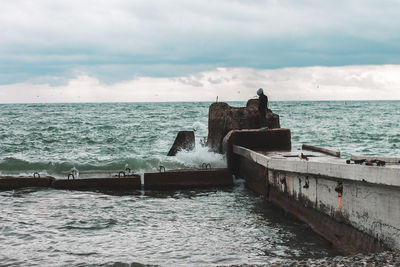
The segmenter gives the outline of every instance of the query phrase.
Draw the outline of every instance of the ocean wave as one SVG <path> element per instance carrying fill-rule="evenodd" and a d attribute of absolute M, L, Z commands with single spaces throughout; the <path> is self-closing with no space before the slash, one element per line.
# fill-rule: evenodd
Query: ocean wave
<path fill-rule="evenodd" d="M 123 170 L 128 166 L 133 172 L 138 173 L 157 171 L 161 165 L 168 169 L 177 169 L 195 167 L 199 167 L 204 163 L 209 163 L 214 167 L 226 167 L 224 156 L 210 152 L 205 147 L 198 146 L 194 151 L 181 151 L 174 157 L 169 157 L 162 155 L 127 157 L 123 157 L 112 159 L 101 160 L 97 159 L 90 159 L 90 162 L 64 161 L 32 161 L 24 159 L 12 157 L 6 157 L 0 161 L 0 174 L 19 174 L 32 175 L 32 173 L 37 172 L 44 174 L 57 176 L 68 171 L 75 166 L 79 171 L 96 172 L 117 172 Z"/>

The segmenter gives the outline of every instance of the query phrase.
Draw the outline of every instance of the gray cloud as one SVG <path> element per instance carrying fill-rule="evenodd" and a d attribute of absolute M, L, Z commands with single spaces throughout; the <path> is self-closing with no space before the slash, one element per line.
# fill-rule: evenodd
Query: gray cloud
<path fill-rule="evenodd" d="M 329 66 L 363 64 L 400 64 L 399 27 L 400 2 L 393 0 L 375 1 L 371 0 L 335 1 L 300 0 L 232 1 L 224 0 L 207 3 L 199 0 L 187 1 L 182 0 L 160 1 L 138 0 L 134 1 L 120 0 L 109 1 L 51 0 L 24 1 L 19 0 L 3 0 L 0 12 L 0 28 L 2 32 L 0 43 L 0 84 L 9 84 L 25 81 L 66 81 L 81 71 L 110 83 L 130 79 L 136 75 L 157 77 L 183 76 L 220 67 L 246 67 L 259 69 L 321 65 Z"/>

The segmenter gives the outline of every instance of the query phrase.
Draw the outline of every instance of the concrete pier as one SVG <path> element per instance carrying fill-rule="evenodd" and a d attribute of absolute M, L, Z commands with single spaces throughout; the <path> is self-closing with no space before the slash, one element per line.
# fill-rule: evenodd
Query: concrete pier
<path fill-rule="evenodd" d="M 144 173 L 144 189 L 166 189 L 191 188 L 219 187 L 222 186 L 233 186 L 233 180 L 232 173 L 226 167 L 221 169 L 189 169 L 162 171 L 164 172 Z"/>
<path fill-rule="evenodd" d="M 275 151 L 271 149 L 260 149 L 238 145 L 232 140 L 230 144 L 232 152 L 229 157 L 228 161 L 231 165 L 235 175 L 246 179 L 248 187 L 256 192 L 265 196 L 266 200 L 271 201 L 310 225 L 312 229 L 330 241 L 337 247 L 348 253 L 362 253 L 377 252 L 388 248 L 400 249 L 400 165 L 373 166 L 346 164 L 346 160 L 335 156 L 324 153 L 304 150 L 300 151 Z M 265 135 L 264 144 L 272 141 Z M 282 138 L 282 146 L 289 141 Z"/>

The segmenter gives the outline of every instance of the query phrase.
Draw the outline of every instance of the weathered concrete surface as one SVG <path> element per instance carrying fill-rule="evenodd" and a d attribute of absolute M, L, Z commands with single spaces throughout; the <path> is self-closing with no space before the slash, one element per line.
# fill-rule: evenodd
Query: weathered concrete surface
<path fill-rule="evenodd" d="M 96 178 L 74 179 L 69 180 L 65 179 L 55 179 L 52 183 L 52 187 L 56 189 L 82 190 L 95 190 L 99 189 L 104 190 L 132 190 L 141 189 L 141 180 L 139 175 L 130 175 L 132 176 L 121 178 Z"/>
<path fill-rule="evenodd" d="M 250 188 L 253 191 L 268 198 L 268 183 L 266 179 L 267 175 L 267 169 L 253 161 L 243 157 L 240 157 L 236 162 L 238 165 L 234 174 L 239 177 L 246 179 L 246 186 Z"/>
<path fill-rule="evenodd" d="M 261 129 L 233 130 L 228 133 L 223 140 L 223 151 L 226 155 L 228 168 L 232 169 L 236 167 L 235 161 L 236 157 L 233 153 L 233 146 L 235 145 L 245 147 L 249 149 L 255 149 L 265 151 L 291 151 L 291 133 L 289 129 L 275 128 L 277 129 L 269 129 L 265 130 Z"/>
<path fill-rule="evenodd" d="M 400 168 L 352 165 L 346 165 L 343 159 L 331 158 L 334 163 L 330 163 L 326 156 L 321 158 L 315 157 L 311 158 L 307 161 L 296 158 L 285 158 L 280 155 L 273 155 L 273 153 L 266 155 L 241 147 L 234 146 L 233 152 L 239 156 L 239 166 L 236 174 L 246 179 L 250 188 L 261 194 L 265 194 L 270 200 L 309 224 L 317 232 L 337 246 L 350 253 L 361 252 L 365 253 L 379 251 L 388 247 L 400 250 Z"/>
<path fill-rule="evenodd" d="M 193 131 L 182 131 L 178 132 L 177 136 L 169 152 L 168 151 L 168 156 L 175 156 L 179 150 L 187 150 L 189 151 L 194 149 L 195 147 L 195 136 Z"/>
<path fill-rule="evenodd" d="M 10 190 L 22 188 L 33 187 L 50 187 L 54 178 L 49 176 L 39 178 L 27 177 L 21 177 L 5 176 L 1 176 L 0 179 L 0 190 Z"/>
<path fill-rule="evenodd" d="M 305 183 L 301 185 L 302 189 L 305 193 L 305 197 L 296 198 L 292 196 L 293 185 L 292 180 L 289 179 L 279 171 L 272 171 L 257 163 L 251 160 L 241 157 L 238 176 L 246 179 L 248 187 L 257 193 L 263 195 L 267 199 L 278 206 L 282 207 L 285 211 L 296 216 L 296 217 L 310 225 L 313 230 L 331 242 L 339 249 L 346 253 L 354 254 L 355 253 L 367 253 L 385 250 L 385 247 L 374 238 L 345 223 L 336 220 L 314 209 L 312 204 L 307 196 L 315 192 L 311 189 L 315 186 L 313 179 L 309 181 L 309 189 L 303 187 Z M 305 181 L 305 177 L 301 178 Z"/>
<path fill-rule="evenodd" d="M 339 223 L 335 221 L 330 217 L 322 214 L 315 209 L 306 207 L 301 202 L 295 201 L 290 197 L 272 188 L 269 193 L 269 200 L 275 204 L 282 207 L 285 211 L 294 215 L 301 220 L 307 223 L 314 231 L 328 240 L 336 247 L 344 252 L 344 253 L 353 254 L 361 253 L 366 254 L 384 251 L 389 249 L 376 239 L 344 223 Z"/>
<path fill-rule="evenodd" d="M 260 128 L 260 122 L 258 108 L 258 99 L 250 99 L 247 103 L 246 107 L 242 108 L 234 107 L 229 106 L 227 103 L 220 102 L 211 104 L 209 109 L 208 132 L 207 146 L 215 152 L 222 153 L 222 141 L 226 134 L 232 130 L 249 129 L 256 129 Z M 267 124 L 268 128 L 280 128 L 279 116 L 268 109 L 266 114 L 267 118 Z"/>
<path fill-rule="evenodd" d="M 233 130 L 228 133 L 223 140 L 223 152 L 225 153 L 230 150 L 233 145 L 241 146 L 250 149 L 255 149 L 265 151 L 291 151 L 291 133 L 289 129 L 277 128 L 275 129 L 253 129 L 237 130 Z"/>
<path fill-rule="evenodd" d="M 218 187 L 221 186 L 229 186 L 233 185 L 233 179 L 232 174 L 229 169 L 224 168 L 222 169 L 198 169 L 178 170 L 174 170 L 162 172 L 152 173 L 144 173 L 144 189 L 165 189 L 188 188 Z"/>

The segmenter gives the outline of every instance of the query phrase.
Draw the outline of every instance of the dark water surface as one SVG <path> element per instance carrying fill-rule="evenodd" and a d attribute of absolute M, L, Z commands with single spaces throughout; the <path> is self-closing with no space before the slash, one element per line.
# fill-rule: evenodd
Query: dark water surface
<path fill-rule="evenodd" d="M 246 190 L 241 183 L 237 183 L 233 189 L 220 190 L 159 192 L 153 191 L 146 192 L 140 191 L 127 193 L 79 192 L 48 190 L 26 190 L 0 192 L 1 206 L 0 260 L 2 265 L 35 265 L 39 266 L 78 265 L 85 266 L 89 264 L 104 265 L 119 263 L 129 264 L 134 263 L 168 266 L 207 266 L 246 263 L 266 263 L 284 259 L 293 259 L 305 257 L 320 257 L 338 254 L 327 241 L 316 235 L 304 224 L 285 216 L 282 211 L 266 203 L 259 197 Z"/>

